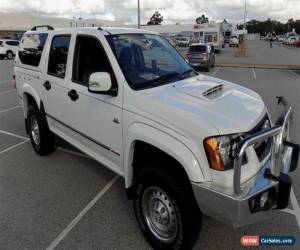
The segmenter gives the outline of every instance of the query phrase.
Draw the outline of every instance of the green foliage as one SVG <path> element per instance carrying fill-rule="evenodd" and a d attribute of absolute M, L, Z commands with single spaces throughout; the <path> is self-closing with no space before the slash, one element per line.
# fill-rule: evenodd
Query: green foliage
<path fill-rule="evenodd" d="M 290 19 L 286 23 L 282 23 L 278 21 L 270 19 L 268 19 L 265 21 L 251 20 L 246 23 L 246 28 L 248 31 L 248 33 L 259 33 L 263 35 L 274 32 L 276 35 L 281 34 L 292 31 L 294 29 L 299 35 L 300 31 L 300 20 L 296 20 Z"/>
<path fill-rule="evenodd" d="M 203 13 L 200 17 L 196 18 L 196 23 L 198 24 L 209 23 L 209 19 L 210 18 L 206 17 L 205 16 Z"/>
<path fill-rule="evenodd" d="M 157 11 L 155 11 L 155 12 L 147 23 L 147 25 L 161 25 L 161 24 L 163 21 L 163 16 Z"/>

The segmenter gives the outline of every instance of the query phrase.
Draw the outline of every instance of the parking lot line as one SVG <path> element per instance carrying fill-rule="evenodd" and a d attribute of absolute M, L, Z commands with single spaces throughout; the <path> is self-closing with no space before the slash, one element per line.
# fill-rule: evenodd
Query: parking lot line
<path fill-rule="evenodd" d="M 27 139 L 15 145 L 1 151 L 0 150 L 0 154 L 2 154 L 19 146 L 31 140 Z"/>
<path fill-rule="evenodd" d="M 0 110 L 0 114 L 3 113 L 13 110 L 18 109 L 16 108 L 21 108 L 21 106 L 16 106 L 14 107 L 2 110 Z"/>
<path fill-rule="evenodd" d="M 218 67 L 212 74 L 213 77 L 216 76 L 216 75 L 221 68 L 222 67 Z"/>
<path fill-rule="evenodd" d="M 296 219 L 299 229 L 300 229 L 300 212 L 299 205 L 296 198 L 293 188 L 292 187 L 291 192 L 290 198 L 294 212 Z"/>
<path fill-rule="evenodd" d="M 7 131 L 1 130 L 0 129 L 0 133 L 4 134 L 18 138 L 26 140 L 30 138 L 26 137 L 12 133 Z"/>
<path fill-rule="evenodd" d="M 71 222 L 52 242 L 46 249 L 47 250 L 51 250 L 55 248 L 66 236 L 78 223 L 91 208 L 96 204 L 111 187 L 118 179 L 120 177 L 117 175 L 115 175 L 105 186 L 87 205 Z"/>
<path fill-rule="evenodd" d="M 2 80 L 1 79 L 0 84 L 3 83 L 9 83 L 14 81 L 12 80 Z"/>
<path fill-rule="evenodd" d="M 279 210 L 279 211 L 290 214 L 295 215 L 294 210 L 286 208 L 287 209 Z"/>
<path fill-rule="evenodd" d="M 258 78 L 256 77 L 256 73 L 254 68 L 252 68 L 252 71 L 254 79 Z"/>
<path fill-rule="evenodd" d="M 290 73 L 294 76 L 298 78 L 300 76 L 293 71 L 294 70 L 289 70 Z"/>
<path fill-rule="evenodd" d="M 14 92 L 16 92 L 15 88 L 14 90 L 4 91 L 5 92 L 0 92 L 0 95 L 6 94 Z"/>

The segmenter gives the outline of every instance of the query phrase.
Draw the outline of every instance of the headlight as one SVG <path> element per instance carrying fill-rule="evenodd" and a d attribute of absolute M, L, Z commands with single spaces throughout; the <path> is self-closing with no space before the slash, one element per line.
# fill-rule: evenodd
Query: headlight
<path fill-rule="evenodd" d="M 211 137 L 205 139 L 204 144 L 205 149 L 210 166 L 212 169 L 222 171 L 227 170 L 233 168 L 234 162 L 234 158 L 238 145 L 241 140 L 241 136 L 239 135 L 229 135 L 225 136 L 221 136 Z"/>

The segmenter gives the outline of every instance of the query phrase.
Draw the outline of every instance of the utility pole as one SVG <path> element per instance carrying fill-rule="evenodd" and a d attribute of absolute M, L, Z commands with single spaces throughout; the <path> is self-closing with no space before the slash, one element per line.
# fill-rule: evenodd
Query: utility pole
<path fill-rule="evenodd" d="M 246 20 L 247 6 L 246 1 L 248 0 L 245 0 L 244 12 L 244 16 L 243 33 L 243 39 L 241 45 L 237 51 L 236 50 L 235 57 L 247 57 L 248 55 L 246 44 Z"/>
<path fill-rule="evenodd" d="M 138 7 L 138 11 L 137 9 L 138 13 L 137 12 L 138 15 L 138 29 L 140 29 L 140 0 L 137 0 Z"/>
<path fill-rule="evenodd" d="M 243 26 L 245 31 L 245 29 L 246 25 L 245 27 L 246 23 L 246 19 L 247 7 L 246 0 L 245 0 L 244 13 L 244 25 Z"/>

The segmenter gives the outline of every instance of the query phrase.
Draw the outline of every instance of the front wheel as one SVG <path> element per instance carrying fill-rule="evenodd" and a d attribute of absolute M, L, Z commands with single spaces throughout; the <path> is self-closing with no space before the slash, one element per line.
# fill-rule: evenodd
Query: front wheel
<path fill-rule="evenodd" d="M 145 237 L 154 249 L 191 249 L 197 240 L 201 226 L 201 213 L 193 197 L 192 192 L 184 185 L 180 185 L 180 178 L 172 177 L 172 173 L 162 171 L 161 169 L 146 168 L 141 170 L 133 201 L 135 213 L 139 226 Z"/>

